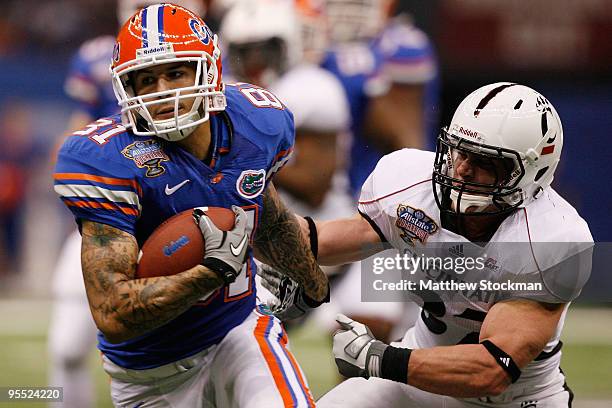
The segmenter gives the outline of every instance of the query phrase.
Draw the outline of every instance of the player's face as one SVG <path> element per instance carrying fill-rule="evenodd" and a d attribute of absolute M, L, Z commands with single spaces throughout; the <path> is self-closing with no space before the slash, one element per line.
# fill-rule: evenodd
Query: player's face
<path fill-rule="evenodd" d="M 191 64 L 179 63 L 170 63 L 154 66 L 136 71 L 132 79 L 134 91 L 137 96 L 140 96 L 157 92 L 163 92 L 185 87 L 191 87 L 195 86 L 196 74 L 195 66 Z M 175 113 L 175 102 L 173 100 L 163 103 L 150 105 L 149 110 L 154 120 L 161 120 L 173 118 Z M 189 112 L 194 102 L 194 98 L 179 99 L 179 109 L 178 114 L 181 115 Z M 164 96 L 160 96 L 148 98 L 144 98 L 145 102 L 156 99 L 164 99 L 170 95 L 166 94 Z"/>
<path fill-rule="evenodd" d="M 498 186 L 508 179 L 512 162 L 508 159 L 498 159 L 456 149 L 453 149 L 452 156 L 454 173 L 453 177 L 463 181 Z M 469 187 L 486 192 L 491 192 L 494 188 L 480 187 Z M 459 182 L 455 184 L 459 187 Z"/>

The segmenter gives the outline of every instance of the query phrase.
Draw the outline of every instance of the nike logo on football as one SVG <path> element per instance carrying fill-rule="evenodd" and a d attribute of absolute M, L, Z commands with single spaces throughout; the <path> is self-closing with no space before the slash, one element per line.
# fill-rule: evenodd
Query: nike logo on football
<path fill-rule="evenodd" d="M 187 179 L 182 182 L 178 184 L 171 188 L 166 183 L 165 190 L 165 194 L 167 195 L 171 195 L 187 183 L 190 182 L 190 179 Z"/>
<path fill-rule="evenodd" d="M 240 255 L 247 241 L 247 235 L 244 235 L 241 241 L 238 246 L 234 246 L 234 244 L 230 242 L 230 250 L 233 255 L 237 257 Z"/>

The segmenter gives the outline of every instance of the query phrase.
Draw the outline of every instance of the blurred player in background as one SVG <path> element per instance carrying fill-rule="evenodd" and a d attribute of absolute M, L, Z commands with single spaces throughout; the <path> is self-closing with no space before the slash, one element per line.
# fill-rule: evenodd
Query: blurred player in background
<path fill-rule="evenodd" d="M 24 202 L 27 198 L 30 181 L 43 152 L 36 140 L 32 118 L 34 113 L 30 107 L 22 101 L 11 98 L 0 104 L 0 143 L 3 147 L 0 153 L 0 216 L 0 286 L 5 290 L 14 283 L 13 278 L 17 278 L 17 274 L 20 270 L 20 264 L 23 244 L 24 226 Z"/>
<path fill-rule="evenodd" d="M 342 187 L 346 160 L 345 140 L 349 125 L 349 111 L 343 88 L 335 76 L 318 66 L 326 46 L 325 28 L 320 26 L 323 16 L 309 1 L 265 0 L 240 0 L 232 7 L 223 20 L 221 33 L 227 52 L 227 71 L 233 80 L 250 83 L 268 88 L 284 102 L 294 115 L 296 134 L 295 152 L 288 164 L 274 179 L 279 193 L 291 210 L 299 214 L 308 215 L 323 219 L 329 219 L 351 214 L 353 210 L 350 197 Z"/>
<path fill-rule="evenodd" d="M 324 10 L 327 17 L 332 44 L 321 65 L 337 76 L 343 85 L 349 101 L 351 114 L 351 143 L 348 173 L 351 193 L 357 195 L 369 174 L 383 155 L 405 147 L 422 148 L 432 145 L 437 97 L 437 68 L 432 46 L 425 34 L 414 26 L 406 14 L 390 18 L 395 8 L 395 0 L 325 0 Z M 362 302 L 353 295 L 360 290 L 360 266 L 355 262 L 334 287 L 333 302 L 317 311 L 317 321 L 322 322 L 333 322 L 333 317 L 340 311 L 368 324 L 378 338 L 389 340 L 394 335 L 400 335 L 405 329 L 413 324 L 418 312 L 411 303 L 383 302 Z"/>
<path fill-rule="evenodd" d="M 96 343 L 96 329 L 87 301 L 81 268 L 81 236 L 76 229 L 69 235 L 64 244 L 53 273 L 52 294 L 54 301 L 48 336 L 48 347 L 50 358 L 49 385 L 63 386 L 63 403 L 55 405 L 70 408 L 90 407 L 95 405 L 93 380 L 88 365 L 88 358 Z M 109 35 L 94 38 L 82 44 L 72 59 L 64 87 L 65 92 L 77 105 L 70 117 L 65 136 L 80 131 L 97 118 L 110 116 L 120 112 L 112 86 L 109 64 L 112 59 L 115 37 Z M 139 9 L 159 2 L 154 0 L 119 0 L 117 4 L 117 14 L 120 26 Z M 186 7 L 203 16 L 206 10 L 200 0 L 176 0 L 175 3 Z M 65 140 L 63 135 L 57 147 Z"/>
<path fill-rule="evenodd" d="M 354 206 L 348 191 L 348 178 L 346 173 L 347 155 L 347 139 L 350 122 L 348 105 L 343 87 L 335 76 L 319 66 L 328 44 L 326 20 L 321 5 L 312 0 L 243 0 L 235 3 L 223 20 L 221 35 L 228 50 L 226 67 L 233 79 L 267 87 L 277 95 L 293 112 L 296 126 L 295 153 L 285 168 L 275 177 L 275 183 L 282 198 L 293 212 L 324 220 L 347 216 L 354 212 Z M 344 273 L 347 266 L 322 268 L 332 280 Z M 316 320 L 322 327 L 327 328 L 333 323 L 334 314 L 324 314 L 328 322 Z M 266 302 L 270 300 L 268 291 L 259 287 L 260 300 Z M 337 293 L 332 289 L 332 304 Z M 292 324 L 287 324 L 288 331 L 292 328 Z"/>
<path fill-rule="evenodd" d="M 390 18 L 395 6 L 395 0 L 326 0 L 324 9 L 328 20 L 332 45 L 321 65 L 339 78 L 344 86 L 350 102 L 352 121 L 352 135 L 351 166 L 349 172 L 352 192 L 357 195 L 363 183 L 382 155 L 406 147 L 422 148 L 433 143 L 427 139 L 432 129 L 428 118 L 429 112 L 435 107 L 434 93 L 437 76 L 436 63 L 431 44 L 425 34 L 414 26 L 407 15 Z"/>
<path fill-rule="evenodd" d="M 170 4 L 156 4 L 139 11 L 127 21 L 117 36 L 112 63 L 113 87 L 123 114 L 100 119 L 67 140 L 59 151 L 54 188 L 78 220 L 83 238 L 81 253 L 83 272 L 90 308 L 99 331 L 98 338 L 106 372 L 111 376 L 111 394 L 115 405 L 196 406 L 314 406 L 302 372 L 287 347 L 287 339 L 278 320 L 256 309 L 253 255 L 282 270 L 305 286 L 300 300 L 314 307 L 329 298 L 329 289 L 325 275 L 316 264 L 294 218 L 286 211 L 270 180 L 292 153 L 294 134 L 292 115 L 270 91 L 247 84 L 226 87 L 222 82 L 219 40 L 199 17 L 184 8 Z M 206 250 L 202 264 L 175 275 L 144 279 L 135 278 L 138 250 L 159 224 L 174 214 L 203 205 L 233 207 L 236 217 L 235 228 L 223 234 L 204 214 L 194 210 L 194 217 L 204 237 Z"/>

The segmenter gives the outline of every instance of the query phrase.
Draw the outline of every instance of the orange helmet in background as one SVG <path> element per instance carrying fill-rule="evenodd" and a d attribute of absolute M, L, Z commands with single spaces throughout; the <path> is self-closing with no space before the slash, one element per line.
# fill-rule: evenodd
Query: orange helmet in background
<path fill-rule="evenodd" d="M 131 128 L 134 134 L 142 136 L 156 136 L 172 141 L 180 140 L 187 136 L 199 125 L 209 119 L 210 112 L 223 111 L 226 105 L 222 82 L 221 52 L 218 43 L 218 39 L 199 16 L 184 8 L 173 4 L 163 3 L 149 6 L 137 12 L 125 23 L 119 32 L 113 54 L 111 68 L 113 87 L 120 106 L 124 125 Z M 196 82 L 191 86 L 143 95 L 135 95 L 130 79 L 131 75 L 139 70 L 159 65 L 178 62 L 196 64 Z M 175 109 L 174 119 L 153 120 L 148 108 L 156 104 L 166 104 L 170 101 L 174 103 Z M 189 112 L 179 115 L 179 99 L 194 98 L 194 102 Z"/>

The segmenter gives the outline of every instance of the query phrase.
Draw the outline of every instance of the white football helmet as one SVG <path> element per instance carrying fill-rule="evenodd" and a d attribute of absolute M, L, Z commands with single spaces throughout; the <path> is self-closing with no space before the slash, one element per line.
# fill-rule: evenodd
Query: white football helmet
<path fill-rule="evenodd" d="M 229 56 L 229 65 L 231 74 L 241 81 L 253 82 L 261 86 L 268 86 L 287 70 L 301 60 L 302 54 L 299 19 L 294 6 L 293 0 L 238 0 L 227 13 L 222 22 L 220 31 L 224 50 Z M 259 77 L 255 81 L 252 77 Z"/>
<path fill-rule="evenodd" d="M 137 11 L 150 5 L 161 3 L 161 0 L 118 0 L 117 5 L 117 15 L 119 22 L 120 27 Z M 203 18 L 205 16 L 206 10 L 202 0 L 172 0 L 171 3 L 185 8 L 191 11 L 195 14 Z"/>
<path fill-rule="evenodd" d="M 544 188 L 551 184 L 561 153 L 563 142 L 563 133 L 561 121 L 553 105 L 543 95 L 528 87 L 513 83 L 494 83 L 480 88 L 468 95 L 457 108 L 449 127 L 442 130 L 438 138 L 433 177 L 434 195 L 440 210 L 456 213 L 467 213 L 467 209 L 472 207 L 470 214 L 476 215 L 504 213 L 516 208 L 525 206 L 538 197 Z M 453 162 L 455 155 L 465 153 L 491 160 L 501 160 L 506 169 L 505 176 L 490 185 L 462 180 L 456 177 Z"/>
<path fill-rule="evenodd" d="M 369 39 L 375 37 L 382 29 L 389 16 L 394 4 L 394 0 L 326 0 L 325 6 L 330 30 L 331 42 L 340 43 Z"/>

